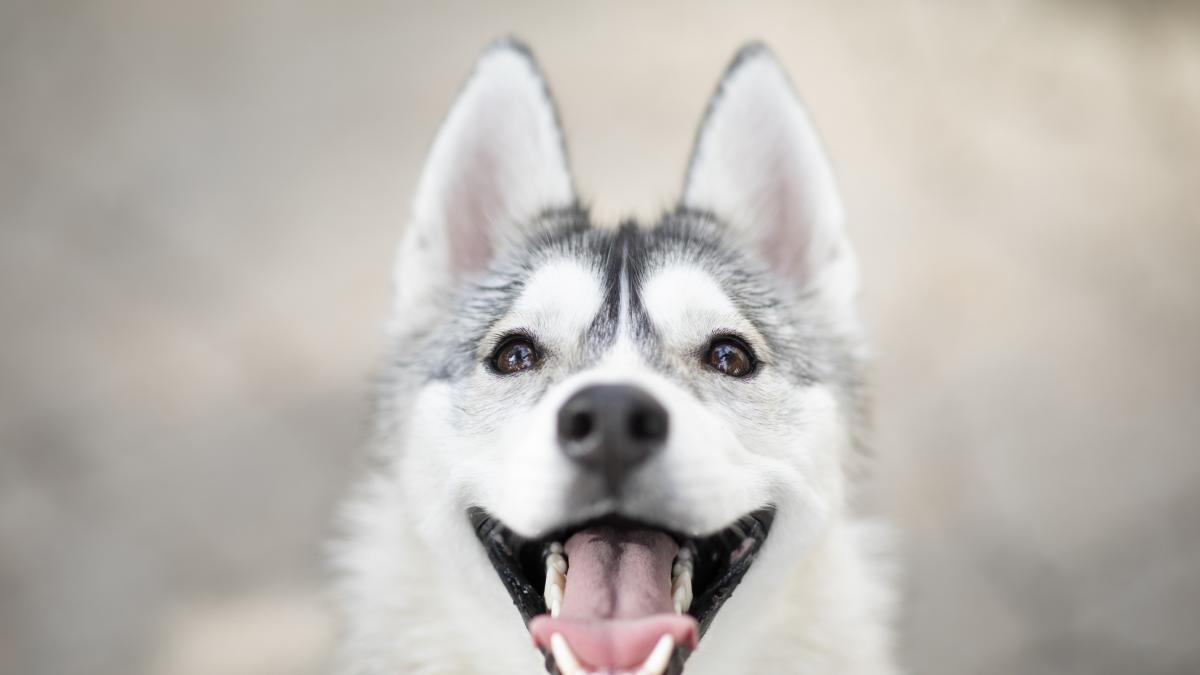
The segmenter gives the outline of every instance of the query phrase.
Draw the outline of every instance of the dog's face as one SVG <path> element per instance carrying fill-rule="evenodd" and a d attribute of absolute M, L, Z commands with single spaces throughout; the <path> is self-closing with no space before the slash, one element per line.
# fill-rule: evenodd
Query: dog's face
<path fill-rule="evenodd" d="M 536 67 L 525 49 L 505 43 L 484 55 L 437 138 L 418 193 L 414 220 L 398 260 L 394 375 L 385 387 L 383 451 L 395 464 L 404 507 L 419 537 L 461 581 L 470 602 L 493 603 L 503 588 L 517 608 L 502 613 L 515 625 L 527 624 L 550 669 L 562 672 L 677 673 L 741 581 L 757 578 L 760 589 L 785 560 L 795 560 L 843 507 L 844 475 L 856 425 L 854 259 L 841 230 L 841 209 L 826 159 L 786 79 L 769 53 L 758 47 L 744 49 L 721 82 L 698 137 L 679 208 L 652 225 L 596 226 L 577 203 L 552 102 Z"/>

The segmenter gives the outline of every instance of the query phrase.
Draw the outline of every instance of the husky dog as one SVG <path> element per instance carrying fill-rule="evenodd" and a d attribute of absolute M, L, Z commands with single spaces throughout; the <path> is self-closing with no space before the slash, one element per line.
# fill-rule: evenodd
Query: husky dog
<path fill-rule="evenodd" d="M 888 674 L 897 672 L 890 655 L 890 590 L 874 560 L 872 529 L 854 517 L 848 502 L 863 455 L 864 401 L 859 374 L 862 343 L 855 311 L 856 267 L 828 159 L 785 74 L 767 48 L 753 44 L 740 50 L 717 87 L 698 133 L 678 206 L 653 224 L 596 225 L 576 195 L 554 104 L 529 50 L 505 40 L 485 51 L 441 128 L 422 175 L 395 271 L 396 298 L 390 336 L 394 352 L 381 387 L 372 470 L 349 502 L 337 560 L 347 624 L 339 658 L 344 675 L 582 673 L 725 675 L 765 673 Z"/>

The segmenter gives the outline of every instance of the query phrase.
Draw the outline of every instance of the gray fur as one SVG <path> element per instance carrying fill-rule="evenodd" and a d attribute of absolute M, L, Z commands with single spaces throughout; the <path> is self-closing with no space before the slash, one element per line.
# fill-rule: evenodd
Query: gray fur
<path fill-rule="evenodd" d="M 603 273 L 607 297 L 582 340 L 586 345 L 586 360 L 561 364 L 528 386 L 515 389 L 516 400 L 533 401 L 556 380 L 588 367 L 614 342 L 624 294 L 633 334 L 646 362 L 706 399 L 712 396 L 689 371 L 675 367 L 665 354 L 641 302 L 641 282 L 649 272 L 671 261 L 689 261 L 712 274 L 747 319 L 765 336 L 777 358 L 765 367 L 778 368 L 799 387 L 818 382 L 830 385 L 855 417 L 851 428 L 862 430 L 867 424 L 868 406 L 862 378 L 860 336 L 838 328 L 815 299 L 796 290 L 787 280 L 776 277 L 767 265 L 713 214 L 681 207 L 664 215 L 649 229 L 628 221 L 615 228 L 594 225 L 587 210 L 579 205 L 547 211 L 519 229 L 529 233 L 498 254 L 482 277 L 466 280 L 450 294 L 439 321 L 399 335 L 378 394 L 392 413 L 378 416 L 381 440 L 394 434 L 395 413 L 413 379 L 461 381 L 485 368 L 490 348 L 483 340 L 489 329 L 504 318 L 528 278 L 545 260 L 567 256 Z M 865 432 L 855 438 L 857 450 L 865 452 Z M 463 409 L 464 419 L 477 420 L 480 411 Z M 856 458 L 847 458 L 849 466 L 858 465 Z"/>

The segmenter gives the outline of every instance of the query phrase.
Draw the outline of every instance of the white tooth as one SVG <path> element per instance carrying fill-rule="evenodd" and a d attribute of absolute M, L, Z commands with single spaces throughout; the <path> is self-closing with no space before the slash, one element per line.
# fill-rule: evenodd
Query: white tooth
<path fill-rule="evenodd" d="M 585 671 L 571 650 L 565 639 L 558 632 L 551 635 L 551 651 L 554 657 L 556 666 L 562 675 L 585 675 Z"/>
<path fill-rule="evenodd" d="M 677 560 L 682 561 L 691 561 L 693 557 L 693 554 L 691 549 L 687 547 L 683 547 L 678 550 L 677 555 Z"/>
<path fill-rule="evenodd" d="M 548 564 L 546 568 L 546 586 L 553 584 L 559 586 L 565 586 L 565 575 L 555 566 Z"/>
<path fill-rule="evenodd" d="M 690 572 L 681 575 L 673 581 L 672 588 L 672 594 L 676 613 L 683 613 L 689 609 L 693 599 L 692 580 Z"/>
<path fill-rule="evenodd" d="M 544 598 L 552 617 L 556 617 L 560 610 L 565 588 L 565 579 L 557 570 L 552 567 L 547 567 L 546 581 L 544 589 Z"/>
<path fill-rule="evenodd" d="M 687 573 L 691 574 L 693 567 L 691 561 L 678 561 L 673 564 L 672 575 L 673 579 L 677 578 L 686 571 Z"/>
<path fill-rule="evenodd" d="M 684 586 L 688 587 L 690 589 L 692 585 L 692 572 L 689 570 L 684 570 L 680 575 L 676 576 L 672 579 L 672 589 L 673 591 L 678 588 Z"/>
<path fill-rule="evenodd" d="M 668 666 L 674 649 L 674 640 L 672 636 L 668 634 L 662 636 L 650 654 L 640 668 L 636 671 L 636 675 L 662 675 Z"/>
<path fill-rule="evenodd" d="M 685 587 L 681 587 L 675 591 L 673 600 L 674 608 L 676 614 L 682 614 L 690 609 L 691 599 L 691 591 Z"/>
<path fill-rule="evenodd" d="M 565 579 L 564 574 L 566 563 L 561 556 L 557 556 L 561 566 L 551 559 L 558 554 L 551 554 L 546 560 L 546 576 L 544 588 L 544 599 L 552 617 L 558 616 L 565 591 Z"/>
<path fill-rule="evenodd" d="M 544 599 L 552 617 L 557 617 L 560 611 L 565 589 L 565 577 L 568 567 L 567 562 L 562 553 L 562 545 L 554 541 L 548 547 L 550 551 L 545 558 L 546 572 L 546 579 L 544 589 Z"/>

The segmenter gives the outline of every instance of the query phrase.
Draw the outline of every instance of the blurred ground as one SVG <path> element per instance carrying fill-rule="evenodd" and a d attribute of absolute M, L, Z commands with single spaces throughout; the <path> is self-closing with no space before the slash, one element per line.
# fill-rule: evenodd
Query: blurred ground
<path fill-rule="evenodd" d="M 604 215 L 651 214 L 674 199 L 695 123 L 719 72 L 740 41 L 757 36 L 773 44 L 811 106 L 839 167 L 866 278 L 865 311 L 876 336 L 879 468 L 873 502 L 905 533 L 903 657 L 914 674 L 1189 673 L 1200 671 L 1200 33 L 1198 5 L 1160 2 L 836 3 L 745 6 L 683 3 L 424 7 L 373 3 L 50 3 L 7 0 L 0 11 L 0 671 L 26 675 L 258 675 L 319 673 L 332 635 L 322 607 L 322 548 L 334 503 L 351 475 L 365 423 L 369 377 L 381 354 L 390 258 L 425 150 L 474 57 L 491 38 L 513 30 L 539 53 L 560 102 L 579 184 Z"/>

